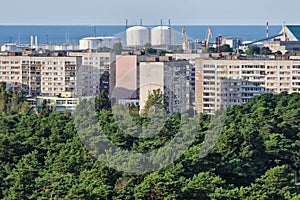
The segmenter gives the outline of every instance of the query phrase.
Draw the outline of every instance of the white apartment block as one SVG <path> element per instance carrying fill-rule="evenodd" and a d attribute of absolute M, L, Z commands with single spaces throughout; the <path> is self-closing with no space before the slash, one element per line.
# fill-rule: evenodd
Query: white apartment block
<path fill-rule="evenodd" d="M 189 63 L 186 61 L 166 61 L 162 62 L 140 62 L 140 68 L 139 72 L 140 80 L 139 86 L 140 92 L 140 110 L 143 109 L 148 98 L 149 92 L 151 93 L 154 89 L 159 89 L 163 92 L 166 97 L 168 105 L 168 109 L 170 113 L 177 112 L 181 113 L 187 111 L 187 86 L 186 67 Z"/>
<path fill-rule="evenodd" d="M 18 57 L 10 57 L 12 56 L 7 57 L 1 56 L 0 59 L 0 81 L 2 82 L 6 82 L 9 86 L 13 88 L 16 87 L 21 87 L 22 85 L 22 60 Z M 37 88 L 32 88 L 35 89 L 39 89 Z"/>
<path fill-rule="evenodd" d="M 289 93 L 300 92 L 300 60 L 292 60 L 291 58 L 288 60 L 277 60 L 273 59 L 257 60 L 236 60 L 226 60 L 222 59 L 218 60 L 208 59 L 196 59 L 196 63 L 195 104 L 197 112 L 208 114 L 213 114 L 218 110 L 233 105 L 240 105 L 245 103 L 252 97 L 265 93 L 279 93 L 285 91 Z"/>
<path fill-rule="evenodd" d="M 113 53 L 99 53 L 69 52 L 68 56 L 59 56 L 55 55 L 47 56 L 43 54 L 37 54 L 33 56 L 29 55 L 23 55 L 23 56 L 14 54 L 8 55 L 0 55 L 0 82 L 7 82 L 8 87 L 20 87 L 27 91 L 29 95 L 36 96 L 40 95 L 47 96 L 58 96 L 66 92 L 70 93 L 73 96 L 95 96 L 102 90 L 109 92 L 110 84 L 114 79 L 112 74 L 110 79 L 110 71 L 115 63 L 115 57 Z"/>
<path fill-rule="evenodd" d="M 70 92 L 76 94 L 77 78 L 76 79 L 77 73 L 81 65 L 82 61 L 80 57 L 53 57 L 31 56 L 0 56 L 0 82 L 6 82 L 12 87 L 21 87 L 27 91 L 29 95 L 37 96 L 35 95 L 54 96 L 59 95 L 63 92 Z"/>

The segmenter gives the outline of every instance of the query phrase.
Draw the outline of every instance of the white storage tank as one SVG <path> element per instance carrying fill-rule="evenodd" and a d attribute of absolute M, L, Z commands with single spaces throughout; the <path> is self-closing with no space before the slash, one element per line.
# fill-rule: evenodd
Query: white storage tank
<path fill-rule="evenodd" d="M 151 44 L 154 46 L 166 45 L 170 45 L 174 44 L 175 34 L 175 32 L 171 27 L 167 26 L 158 26 L 151 29 Z"/>
<path fill-rule="evenodd" d="M 126 43 L 127 47 L 143 47 L 146 43 L 150 43 L 150 31 L 147 27 L 139 26 L 133 26 L 135 27 L 131 27 L 126 30 Z"/>

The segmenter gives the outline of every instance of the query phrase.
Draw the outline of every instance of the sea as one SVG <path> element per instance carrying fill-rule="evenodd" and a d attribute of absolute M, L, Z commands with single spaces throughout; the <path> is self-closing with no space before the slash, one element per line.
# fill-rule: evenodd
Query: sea
<path fill-rule="evenodd" d="M 23 44 L 30 44 L 30 36 L 38 36 L 38 44 L 78 44 L 81 38 L 95 36 L 112 36 L 119 37 L 124 40 L 127 26 L 121 25 L 58 25 L 0 25 L 0 44 L 10 43 Z M 243 41 L 253 41 L 266 38 L 266 26 L 260 25 L 217 25 L 213 26 L 203 25 L 185 25 L 186 33 L 189 39 L 202 41 L 206 38 L 208 27 L 210 27 L 214 37 L 221 35 L 223 37 L 232 37 L 241 39 Z M 269 36 L 277 35 L 281 31 L 282 27 L 279 25 L 268 26 Z M 183 26 L 175 25 L 171 27 L 180 34 Z M 152 28 L 156 26 L 147 26 L 146 27 Z"/>

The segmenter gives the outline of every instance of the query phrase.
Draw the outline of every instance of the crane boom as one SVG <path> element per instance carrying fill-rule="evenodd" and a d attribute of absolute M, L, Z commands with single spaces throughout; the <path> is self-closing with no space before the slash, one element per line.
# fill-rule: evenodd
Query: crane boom
<path fill-rule="evenodd" d="M 208 47 L 209 42 L 212 36 L 212 31 L 210 27 L 208 27 L 207 35 L 205 40 L 204 41 L 204 49 L 207 49 Z"/>
<path fill-rule="evenodd" d="M 182 29 L 183 43 L 183 49 L 185 53 L 189 51 L 189 43 L 186 33 L 185 25 L 184 27 L 183 25 Z"/>

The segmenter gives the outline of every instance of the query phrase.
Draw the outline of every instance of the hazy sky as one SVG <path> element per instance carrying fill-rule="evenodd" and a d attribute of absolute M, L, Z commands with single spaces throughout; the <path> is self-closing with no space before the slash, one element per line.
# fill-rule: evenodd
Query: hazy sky
<path fill-rule="evenodd" d="M 264 25 L 267 19 L 271 25 L 279 25 L 284 21 L 288 24 L 300 24 L 300 14 L 299 10 L 300 4 L 300 0 L 287 0 L 283 1 L 271 0 L 250 0 L 246 1 L 238 0 L 163 0 L 71 0 L 16 0 L 14 1 L 0 1 L 1 11 L 0 24 L 5 25 L 10 24 L 31 25 L 35 24 L 72 25 L 110 25 L 121 25 L 125 24 L 125 20 L 128 19 L 129 25 L 138 25 L 142 17 L 144 25 L 156 25 L 160 24 L 160 19 L 163 19 L 163 23 L 167 24 L 170 18 L 173 25 L 255 25 Z"/>

